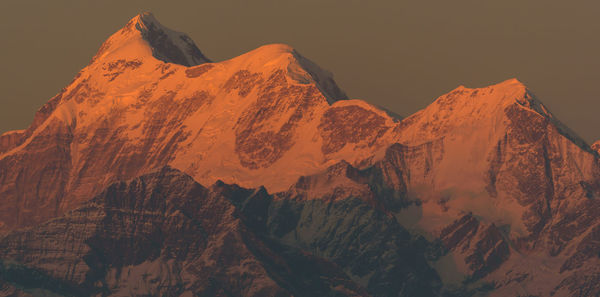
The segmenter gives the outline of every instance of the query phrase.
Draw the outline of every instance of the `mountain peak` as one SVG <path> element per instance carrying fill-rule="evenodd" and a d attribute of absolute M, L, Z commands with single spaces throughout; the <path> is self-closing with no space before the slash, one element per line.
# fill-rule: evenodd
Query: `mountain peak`
<path fill-rule="evenodd" d="M 231 65 L 234 64 L 241 68 L 252 69 L 256 72 L 268 72 L 277 69 L 284 71 L 288 77 L 297 83 L 304 84 L 314 83 L 325 97 L 330 104 L 336 101 L 348 99 L 347 95 L 338 87 L 333 78 L 333 74 L 317 65 L 317 64 L 301 55 L 296 49 L 289 45 L 280 43 L 274 43 L 261 46 L 244 54 L 222 63 Z"/>
<path fill-rule="evenodd" d="M 464 85 L 460 85 L 455 89 L 461 89 L 474 90 L 478 89 L 495 88 L 501 88 L 505 89 L 516 88 L 527 88 L 525 84 L 518 79 L 516 78 L 510 78 L 503 81 L 490 85 L 484 87 L 476 88 L 471 88 Z"/>
<path fill-rule="evenodd" d="M 164 26 L 149 12 L 143 12 L 134 17 L 121 29 L 115 33 L 106 40 L 92 60 L 92 62 L 105 57 L 115 55 L 121 58 L 128 58 L 150 55 L 157 59 L 167 63 L 172 63 L 187 66 L 193 66 L 208 62 L 210 62 L 197 47 L 189 36 L 183 33 L 172 30 Z"/>
<path fill-rule="evenodd" d="M 526 88 L 526 86 L 517 78 L 511 78 L 496 84 L 491 87 L 511 87 Z"/>
<path fill-rule="evenodd" d="M 158 25 L 156 26 L 164 27 L 160 23 L 151 12 L 142 12 L 137 15 L 131 19 L 128 23 L 128 25 L 131 23 L 135 25 L 140 25 L 146 27 L 153 25 Z"/>
<path fill-rule="evenodd" d="M 485 126 L 492 127 L 491 131 L 501 131 L 501 126 L 506 117 L 516 117 L 529 120 L 520 122 L 524 125 L 529 125 L 532 120 L 547 121 L 556 127 L 560 133 L 582 148 L 589 151 L 587 144 L 574 132 L 556 118 L 548 109 L 522 82 L 514 77 L 496 84 L 480 88 L 469 88 L 462 85 L 435 100 L 432 104 L 402 121 L 399 129 L 403 131 L 402 143 L 419 143 L 431 141 L 449 133 L 464 133 L 467 126 L 476 129 Z"/>
<path fill-rule="evenodd" d="M 524 108 L 531 110 L 545 117 L 552 117 L 546 107 L 536 97 L 525 84 L 515 78 L 513 78 L 491 85 L 485 87 L 475 88 L 471 88 L 461 85 L 448 93 L 443 95 L 438 98 L 428 107 L 435 110 L 451 108 L 454 112 L 463 111 L 470 114 L 476 111 L 484 116 L 493 114 L 497 112 L 501 112 L 507 107 L 511 105 L 517 104 Z"/>
<path fill-rule="evenodd" d="M 487 99 L 520 99 L 520 97 L 528 97 L 525 95 L 529 92 L 527 86 L 516 78 L 512 78 L 492 85 L 478 88 L 472 88 L 460 85 L 456 88 L 448 93 L 440 97 L 441 98 L 450 94 L 475 94 L 473 97 L 483 94 L 488 94 L 497 93 L 493 96 L 486 96 Z M 514 98 L 508 95 L 516 95 L 516 98 Z"/>
<path fill-rule="evenodd" d="M 279 43 L 275 43 L 271 44 L 267 44 L 259 47 L 251 52 L 259 52 L 265 54 L 272 53 L 270 54 L 288 53 L 292 53 L 296 50 L 293 47 L 287 44 Z"/>
<path fill-rule="evenodd" d="M 430 106 L 425 109 L 430 113 L 447 112 L 454 115 L 458 113 L 465 115 L 486 117 L 492 114 L 503 111 L 505 107 L 517 103 L 525 107 L 535 109 L 539 103 L 524 84 L 515 78 L 512 78 L 490 86 L 478 88 L 471 88 L 461 85 L 448 93 L 441 96 L 434 101 Z M 541 112 L 545 113 L 545 109 Z"/>

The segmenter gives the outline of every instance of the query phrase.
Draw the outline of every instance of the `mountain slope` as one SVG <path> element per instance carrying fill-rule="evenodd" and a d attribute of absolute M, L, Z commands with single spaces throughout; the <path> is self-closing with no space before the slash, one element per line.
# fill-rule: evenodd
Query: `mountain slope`
<path fill-rule="evenodd" d="M 581 183 L 595 185 L 598 175 L 598 161 L 590 148 L 577 137 L 566 133 L 566 128 L 555 119 L 524 85 L 513 79 L 500 84 L 480 89 L 469 89 L 461 87 L 441 97 L 428 107 L 401 122 L 396 129 L 399 136 L 398 142 L 409 147 L 422 147 L 431 157 L 423 176 L 409 182 L 411 188 L 427 187 L 435 193 L 447 192 L 449 196 L 472 196 L 488 202 L 483 204 L 511 208 L 504 211 L 515 213 L 517 217 L 503 219 L 503 223 L 508 224 L 523 237 L 542 229 L 550 210 L 559 206 L 551 204 L 558 197 L 585 197 L 587 191 L 596 191 L 594 185 L 586 189 Z M 494 215 L 480 213 L 484 217 Z M 476 205 L 468 211 L 475 211 Z M 425 161 L 421 158 L 417 162 Z"/>
<path fill-rule="evenodd" d="M 467 275 L 484 277 L 497 283 L 499 295 L 528 294 L 546 296 L 552 292 L 566 289 L 560 282 L 585 282 L 581 278 L 584 272 L 568 271 L 563 268 L 575 256 L 574 249 L 583 249 L 583 237 L 590 233 L 600 221 L 597 212 L 600 202 L 600 169 L 598 157 L 586 144 L 552 116 L 524 85 L 516 80 L 510 80 L 500 84 L 480 89 L 459 88 L 437 99 L 433 104 L 402 121 L 396 129 L 399 145 L 392 146 L 383 162 L 385 168 L 400 168 L 404 172 L 402 183 L 407 185 L 409 196 L 419 199 L 423 204 L 401 212 L 405 225 L 442 239 L 452 252 L 453 259 Z M 477 250 L 487 245 L 495 251 L 478 260 Z M 585 257 L 589 262 L 597 260 L 588 249 Z M 545 272 L 527 268 L 525 262 L 530 267 L 546 266 Z M 486 241 L 474 244 L 476 237 Z M 566 277 L 571 273 L 578 276 Z"/>
<path fill-rule="evenodd" d="M 0 281 L 25 291 L 45 290 L 53 294 L 84 296 L 99 294 L 106 296 L 186 296 L 190 294 L 199 296 L 436 296 L 441 288 L 439 279 L 426 260 L 430 244 L 420 237 L 415 238 L 396 222 L 394 218 L 368 201 L 362 201 L 349 192 L 333 191 L 332 201 L 323 200 L 321 194 L 301 194 L 296 190 L 307 189 L 305 181 L 322 176 L 303 177 L 288 191 L 271 195 L 262 188 L 254 190 L 218 182 L 208 189 L 198 184 L 190 177 L 169 167 L 157 172 L 141 176 L 130 181 L 113 184 L 82 206 L 62 216 L 36 226 L 11 232 L 0 238 Z M 360 172 L 345 162 L 328 168 L 329 175 L 335 179 L 357 178 L 355 185 L 367 183 L 368 171 Z"/>
<path fill-rule="evenodd" d="M 62 216 L 35 227 L 13 232 L 0 239 L 1 271 L 0 279 L 29 292 L 44 290 L 49 293 L 70 296 L 87 296 L 100 294 L 106 296 L 249 296 L 334 296 L 337 291 L 347 296 L 363 296 L 367 293 L 353 282 L 332 263 L 281 245 L 263 241 L 238 217 L 236 209 L 229 201 L 235 197 L 223 195 L 223 191 L 216 188 L 208 189 L 194 182 L 191 177 L 169 167 L 129 181 L 114 184 L 81 207 Z"/>
<path fill-rule="evenodd" d="M 301 175 L 316 173 L 343 159 L 355 164 L 370 164 L 375 155 L 382 154 L 387 144 L 384 139 L 395 123 L 386 113 L 358 100 L 338 100 L 347 98 L 327 73 L 288 46 L 278 44 L 265 46 L 233 59 L 218 63 L 209 63 L 186 37 L 162 27 L 151 15 L 143 14 L 136 17 L 108 39 L 88 66 L 83 69 L 71 83 L 39 110 L 32 125 L 25 131 L 7 133 L 0 137 L 0 167 L 14 170 L 0 172 L 0 194 L 5 201 L 0 208 L 0 228 L 10 228 L 38 223 L 75 207 L 114 181 L 129 179 L 166 165 L 180 169 L 206 185 L 219 179 L 249 187 L 265 186 L 273 191 L 284 190 Z M 350 123 L 360 123 L 360 132 L 356 133 Z"/>

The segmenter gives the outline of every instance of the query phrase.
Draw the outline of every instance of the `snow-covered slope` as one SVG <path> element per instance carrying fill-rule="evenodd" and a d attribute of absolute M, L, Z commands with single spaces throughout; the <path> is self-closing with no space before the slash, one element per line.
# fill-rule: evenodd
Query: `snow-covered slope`
<path fill-rule="evenodd" d="M 401 211 L 398 216 L 406 225 L 435 238 L 439 237 L 451 251 L 452 262 L 467 275 L 483 277 L 501 287 L 500 296 L 523 294 L 546 296 L 553 290 L 571 294 L 565 283 L 591 288 L 583 282 L 590 282 L 576 269 L 568 271 L 563 268 L 569 259 L 582 257 L 597 262 L 580 241 L 600 223 L 597 210 L 600 205 L 600 168 L 597 154 L 583 141 L 557 120 L 523 84 L 513 79 L 486 88 L 474 89 L 460 87 L 439 98 L 429 106 L 402 121 L 395 129 L 399 144 L 391 147 L 383 163 L 383 168 L 400 168 L 403 174 L 400 179 L 407 185 L 409 196 L 421 200 L 420 204 Z M 546 267 L 542 271 L 522 265 L 525 261 L 532 267 Z M 587 250 L 579 256 L 574 250 Z"/>
<path fill-rule="evenodd" d="M 152 15 L 146 13 L 135 17 L 105 42 L 90 64 L 81 71 L 71 83 L 39 110 L 33 124 L 27 130 L 8 133 L 0 137 L 0 167 L 14 170 L 1 172 L 0 194 L 5 201 L 0 208 L 0 228 L 27 225 L 39 222 L 73 208 L 114 181 L 128 179 L 167 165 L 180 169 L 204 184 L 211 184 L 217 180 L 253 187 L 263 185 L 273 192 L 285 189 L 300 176 L 316 173 L 342 160 L 361 166 L 371 165 L 376 155 L 383 156 L 395 121 L 384 112 L 360 100 L 348 100 L 327 71 L 321 69 L 289 46 L 280 44 L 267 45 L 235 58 L 217 63 L 210 63 L 186 36 L 161 26 Z"/>
<path fill-rule="evenodd" d="M 574 186 L 581 181 L 591 182 L 596 176 L 597 160 L 590 147 L 556 120 L 522 83 L 513 79 L 490 87 L 475 89 L 460 87 L 439 98 L 429 106 L 402 121 L 396 128 L 399 143 L 409 147 L 423 149 L 431 157 L 427 159 L 419 157 L 414 162 L 429 163 L 411 165 L 419 168 L 420 173 L 409 181 L 410 187 L 421 195 L 426 203 L 431 195 L 434 203 L 442 196 L 450 210 L 454 204 L 463 211 L 469 211 L 486 218 L 494 217 L 496 224 L 509 224 L 516 235 L 525 236 L 538 231 L 542 226 L 553 196 L 570 196 L 583 193 L 583 188 Z M 427 220 L 429 224 L 435 220 Z"/>

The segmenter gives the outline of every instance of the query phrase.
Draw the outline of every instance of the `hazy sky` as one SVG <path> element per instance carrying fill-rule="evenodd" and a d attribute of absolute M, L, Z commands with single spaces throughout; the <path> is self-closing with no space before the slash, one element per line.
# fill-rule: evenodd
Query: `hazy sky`
<path fill-rule="evenodd" d="M 287 43 L 324 68 L 334 73 L 335 79 L 351 98 L 358 98 L 384 106 L 406 117 L 457 86 L 480 87 L 516 77 L 526 84 L 550 109 L 556 116 L 576 131 L 589 142 L 600 138 L 600 93 L 597 88 L 600 78 L 600 1 L 455 0 L 451 1 L 304 0 L 252 1 L 230 0 L 207 1 L 61 0 L 0 0 L 0 92 L 0 133 L 9 130 L 27 128 L 36 110 L 70 81 L 77 72 L 86 65 L 104 40 L 139 12 L 150 10 L 163 25 L 189 34 L 206 56 L 216 61 L 228 59 L 268 43 Z"/>

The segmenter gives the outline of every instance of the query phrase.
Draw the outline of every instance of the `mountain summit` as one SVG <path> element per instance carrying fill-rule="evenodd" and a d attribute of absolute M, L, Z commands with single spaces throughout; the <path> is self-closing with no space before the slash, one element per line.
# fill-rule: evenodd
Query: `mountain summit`
<path fill-rule="evenodd" d="M 185 34 L 174 31 L 160 24 L 152 14 L 148 12 L 144 12 L 134 17 L 120 30 L 111 36 L 100 48 L 93 60 L 105 58 L 110 55 L 124 59 L 133 58 L 140 58 L 146 55 L 151 55 L 155 58 L 164 62 L 177 64 L 185 66 L 194 66 L 211 61 L 206 58 L 189 37 Z"/>
<path fill-rule="evenodd" d="M 164 27 L 149 13 L 142 13 L 107 39 L 93 59 L 68 85 L 39 109 L 30 128 L 0 135 L 0 295 L 30 294 L 77 296 L 471 296 L 591 296 L 600 294 L 600 245 L 600 155 L 555 118 L 525 85 L 514 79 L 484 88 L 459 87 L 404 120 L 361 100 L 349 99 L 328 73 L 286 44 L 266 45 L 226 61 L 210 62 L 187 36 Z"/>

